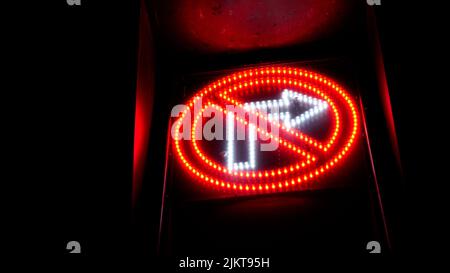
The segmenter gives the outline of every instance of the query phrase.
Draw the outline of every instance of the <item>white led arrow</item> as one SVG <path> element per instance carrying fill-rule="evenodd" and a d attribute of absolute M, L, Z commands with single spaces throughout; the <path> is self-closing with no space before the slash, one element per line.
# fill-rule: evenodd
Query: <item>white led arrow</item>
<path fill-rule="evenodd" d="M 288 89 L 284 89 L 281 95 L 281 99 L 267 100 L 262 101 L 248 102 L 244 104 L 244 109 L 248 111 L 253 110 L 265 112 L 268 112 L 267 117 L 269 121 L 276 120 L 282 121 L 287 128 L 296 127 L 320 113 L 328 108 L 328 104 L 326 101 L 302 94 Z M 256 165 L 256 155 L 255 151 L 256 143 L 256 125 L 249 123 L 249 136 L 248 145 L 249 161 L 234 163 L 234 114 L 228 111 L 227 118 L 227 165 L 228 169 L 233 170 L 255 169 Z M 311 108 L 299 115 L 292 118 L 289 111 L 279 112 L 280 109 L 288 109 L 294 100 L 307 105 L 311 105 Z"/>

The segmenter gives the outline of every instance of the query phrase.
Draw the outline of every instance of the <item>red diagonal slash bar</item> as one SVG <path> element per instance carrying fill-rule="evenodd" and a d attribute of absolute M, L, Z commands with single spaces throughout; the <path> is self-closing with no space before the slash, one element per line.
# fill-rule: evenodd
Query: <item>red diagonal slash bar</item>
<path fill-rule="evenodd" d="M 326 95 L 322 95 L 323 99 L 329 104 L 334 114 L 335 121 L 337 121 L 337 124 L 335 124 L 330 137 L 324 144 L 312 137 L 308 136 L 304 134 L 300 131 L 287 128 L 282 124 L 277 121 L 272 121 L 268 120 L 267 115 L 262 114 L 256 111 L 249 111 L 253 114 L 259 117 L 265 119 L 267 123 L 268 121 L 272 126 L 276 126 L 284 132 L 288 134 L 293 136 L 301 142 L 307 145 L 311 148 L 318 151 L 323 152 L 327 152 L 332 145 L 335 141 L 339 133 L 340 126 L 339 125 L 339 112 L 333 102 Z M 230 104 L 238 107 L 243 108 L 243 103 L 227 94 L 242 88 L 253 85 L 253 83 L 256 85 L 266 82 L 266 78 L 261 78 L 258 80 L 252 81 L 251 84 L 246 82 L 242 84 L 231 86 L 226 90 L 220 91 L 217 96 L 220 100 L 225 101 Z M 292 81 L 293 84 L 299 85 L 306 88 L 311 91 L 320 93 L 324 94 L 320 90 L 313 86 L 308 84 L 296 81 Z"/>

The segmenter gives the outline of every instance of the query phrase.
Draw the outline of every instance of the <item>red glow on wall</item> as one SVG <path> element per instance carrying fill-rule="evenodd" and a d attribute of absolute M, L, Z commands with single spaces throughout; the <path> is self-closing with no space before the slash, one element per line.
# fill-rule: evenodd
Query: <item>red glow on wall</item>
<path fill-rule="evenodd" d="M 324 176 L 342 162 L 348 155 L 356 140 L 359 129 L 359 119 L 356 106 L 348 92 L 333 80 L 314 72 L 293 67 L 265 66 L 245 70 L 223 77 L 208 85 L 199 91 L 186 103 L 187 107 L 175 122 L 174 146 L 176 155 L 184 169 L 197 181 L 201 181 L 203 186 L 215 189 L 250 194 L 266 193 L 268 192 L 297 190 L 299 185 L 308 182 L 315 181 Z M 263 93 L 269 90 L 280 93 L 285 89 L 293 90 L 321 100 L 327 103 L 331 117 L 331 127 L 329 135 L 324 139 L 319 140 L 297 129 L 291 128 L 276 120 L 269 120 L 267 116 L 251 109 L 251 113 L 277 127 L 286 137 L 279 136 L 257 126 L 257 134 L 270 138 L 276 141 L 286 157 L 291 157 L 296 159 L 294 163 L 269 169 L 249 170 L 235 170 L 228 167 L 207 155 L 202 149 L 201 143 L 193 137 L 203 110 L 213 108 L 226 115 L 226 105 L 233 105 L 244 109 L 245 105 L 240 99 L 244 98 L 253 92 Z M 183 120 L 192 118 L 193 123 L 191 130 L 193 138 L 185 141 L 180 138 Z M 189 115 L 195 104 L 200 101 L 202 109 L 200 113 L 193 117 Z M 234 116 L 234 122 L 249 126 L 249 120 Z"/>
<path fill-rule="evenodd" d="M 375 65 L 379 91 L 380 96 L 387 127 L 389 132 L 389 138 L 391 143 L 392 149 L 396 158 L 396 163 L 402 173 L 402 168 L 400 152 L 397 135 L 395 123 L 394 114 L 392 109 L 391 100 L 388 83 L 386 75 L 384 60 L 383 54 L 379 38 L 378 29 L 375 20 L 375 16 L 373 10 L 369 10 L 368 15 L 369 23 L 368 25 L 369 29 L 369 33 L 372 33 L 371 38 L 373 39 L 372 42 L 374 53 Z"/>
<path fill-rule="evenodd" d="M 141 1 L 139 28 L 139 44 L 138 57 L 137 78 L 136 95 L 135 116 L 134 139 L 133 164 L 133 177 L 132 200 L 133 204 L 136 203 L 141 186 L 144 171 L 148 148 L 149 135 L 150 131 L 152 114 L 154 89 L 153 52 L 152 39 L 147 12 L 143 1 Z"/>
<path fill-rule="evenodd" d="M 313 41 L 335 31 L 347 16 L 353 4 L 350 0 L 239 0 L 226 1 L 206 0 L 186 1 L 182 0 L 164 1 L 165 8 L 163 13 L 159 14 L 159 19 L 167 34 L 184 46 L 210 51 L 239 50 L 285 46 Z"/>

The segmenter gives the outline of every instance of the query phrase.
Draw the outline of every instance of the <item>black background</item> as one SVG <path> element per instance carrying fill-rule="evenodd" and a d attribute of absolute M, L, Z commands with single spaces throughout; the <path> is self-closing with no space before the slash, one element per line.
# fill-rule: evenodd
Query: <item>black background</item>
<path fill-rule="evenodd" d="M 82 6 L 68 7 L 64 0 L 43 3 L 23 3 L 11 10 L 13 17 L 7 27 L 11 36 L 7 41 L 13 45 L 9 54 L 12 60 L 8 70 L 13 75 L 9 84 L 11 128 L 4 131 L 12 132 L 12 153 L 7 168 L 12 172 L 7 181 L 15 188 L 14 201 L 11 206 L 13 229 L 11 253 L 22 255 L 67 255 L 65 247 L 68 240 L 79 240 L 82 246 L 83 256 L 121 258 L 139 254 L 132 251 L 131 206 L 130 202 L 131 184 L 122 181 L 131 181 L 134 102 L 136 72 L 139 6 L 137 1 L 83 1 Z M 443 90 L 430 76 L 437 77 L 439 73 L 428 61 L 443 58 L 436 52 L 439 45 L 432 38 L 436 32 L 441 37 L 443 24 L 435 21 L 444 20 L 437 12 L 441 7 L 426 1 L 417 5 L 407 1 L 382 1 L 382 7 L 376 7 L 393 107 L 397 126 L 405 177 L 405 190 L 397 205 L 402 219 L 401 255 L 426 255 L 440 251 L 433 246 L 442 239 L 437 235 L 439 228 L 434 219 L 442 219 L 440 200 L 436 195 L 445 179 L 440 177 L 436 169 L 440 159 L 433 154 L 436 150 L 429 147 L 434 136 L 432 128 L 436 128 L 432 117 L 418 114 L 418 109 L 428 109 L 429 105 L 426 94 L 433 96 L 433 90 Z M 154 258 L 153 249 L 142 252 Z M 155 242 L 153 238 L 147 238 L 149 245 Z M 431 196 L 435 201 L 429 202 Z"/>

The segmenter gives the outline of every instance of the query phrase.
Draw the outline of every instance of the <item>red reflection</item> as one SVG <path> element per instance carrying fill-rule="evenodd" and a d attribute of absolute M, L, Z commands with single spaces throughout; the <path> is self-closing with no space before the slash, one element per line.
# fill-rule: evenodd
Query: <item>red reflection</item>
<path fill-rule="evenodd" d="M 139 27 L 139 45 L 136 96 L 136 103 L 135 116 L 133 166 L 133 183 L 132 198 L 133 204 L 135 204 L 141 187 L 143 171 L 145 166 L 145 161 L 147 154 L 149 132 L 151 124 L 154 88 L 153 64 L 153 53 L 152 40 L 147 11 L 143 6 L 143 1 L 141 1 L 141 7 Z"/>
<path fill-rule="evenodd" d="M 392 108 L 389 88 L 386 75 L 384 60 L 382 49 L 379 38 L 378 29 L 376 25 L 375 16 L 372 10 L 369 10 L 368 17 L 369 15 L 369 28 L 372 33 L 374 33 L 373 38 L 373 46 L 375 61 L 376 70 L 379 87 L 379 92 L 381 97 L 381 101 L 389 133 L 389 137 L 396 160 L 398 167 L 402 173 L 402 167 L 400 153 L 393 111 Z"/>
<path fill-rule="evenodd" d="M 168 14 L 162 19 L 171 29 L 169 35 L 176 34 L 184 44 L 207 50 L 225 50 L 229 49 L 242 50 L 256 48 L 276 47 L 312 41 L 334 30 L 346 15 L 352 2 L 348 0 L 234 0 L 228 1 L 206 0 L 187 1 L 179 0 L 173 0 L 166 3 L 172 7 L 167 9 Z"/>

